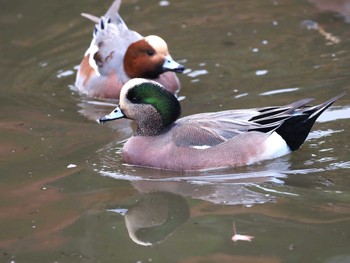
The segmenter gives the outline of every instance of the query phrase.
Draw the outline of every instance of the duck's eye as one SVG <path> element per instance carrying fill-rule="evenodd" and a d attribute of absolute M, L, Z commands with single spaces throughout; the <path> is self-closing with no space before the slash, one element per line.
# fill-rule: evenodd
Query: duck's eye
<path fill-rule="evenodd" d="M 152 50 L 147 50 L 147 54 L 150 56 L 152 56 L 156 53 Z"/>

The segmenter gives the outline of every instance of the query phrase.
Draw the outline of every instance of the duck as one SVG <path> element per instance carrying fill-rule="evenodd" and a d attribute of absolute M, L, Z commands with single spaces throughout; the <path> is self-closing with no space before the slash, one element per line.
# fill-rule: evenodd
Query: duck
<path fill-rule="evenodd" d="M 107 209 L 108 212 L 113 212 L 121 215 L 124 217 L 125 223 L 129 236 L 136 244 L 144 246 L 152 246 L 163 242 L 174 233 L 177 228 L 188 220 L 190 212 L 189 207 L 184 197 L 170 192 L 150 192 L 140 193 L 132 198 L 137 200 L 135 203 L 124 208 L 119 207 L 116 209 Z"/>
<path fill-rule="evenodd" d="M 151 35 L 144 37 L 135 31 L 129 29 L 119 14 L 119 9 L 121 4 L 121 0 L 115 0 L 110 7 L 104 16 L 100 18 L 90 14 L 82 13 L 83 17 L 87 18 L 95 23 L 92 41 L 83 58 L 80 64 L 76 75 L 75 86 L 79 93 L 87 95 L 89 97 L 119 99 L 120 90 L 125 83 L 132 78 L 140 77 L 153 80 L 159 82 L 171 92 L 175 94 L 180 90 L 181 86 L 176 74 L 184 71 L 185 67 L 174 60 L 169 52 L 167 44 L 164 39 L 155 35 Z"/>
<path fill-rule="evenodd" d="M 136 122 L 136 129 L 132 137 L 127 140 L 122 149 L 122 158 L 124 162 L 131 165 L 169 170 L 184 171 L 193 171 L 249 165 L 288 154 L 300 148 L 306 139 L 313 125 L 318 117 L 339 98 L 344 95 L 341 94 L 321 104 L 314 106 L 306 106 L 314 99 L 308 98 L 299 100 L 284 106 L 274 106 L 246 109 L 229 110 L 216 112 L 200 113 L 180 118 L 181 110 L 180 104 L 176 97 L 157 82 L 140 78 L 136 78 L 126 82 L 121 91 L 119 105 L 110 113 L 100 118 L 98 122 L 103 123 L 122 118 L 126 118 Z"/>

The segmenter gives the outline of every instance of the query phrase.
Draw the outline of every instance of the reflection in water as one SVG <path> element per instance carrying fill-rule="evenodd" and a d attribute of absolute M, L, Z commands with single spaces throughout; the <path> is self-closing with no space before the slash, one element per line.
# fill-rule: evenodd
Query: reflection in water
<path fill-rule="evenodd" d="M 130 238 L 136 243 L 140 245 L 147 246 L 154 245 L 162 242 L 174 232 L 176 228 L 185 222 L 189 218 L 190 212 L 186 200 L 181 196 L 166 192 L 149 192 L 138 194 L 136 203 L 128 208 L 108 209 L 107 211 L 118 213 L 124 216 L 125 222 Z"/>
<path fill-rule="evenodd" d="M 115 205 L 109 206 L 108 211 L 118 213 L 124 216 L 126 226 L 129 235 L 132 240 L 139 245 L 148 246 L 158 244 L 164 241 L 168 237 L 182 224 L 190 217 L 189 208 L 187 203 L 184 197 L 202 200 L 215 204 L 228 205 L 242 205 L 249 207 L 255 204 L 259 204 L 274 201 L 276 196 L 271 195 L 268 188 L 259 187 L 255 184 L 267 181 L 281 182 L 276 179 L 285 176 L 272 170 L 268 171 L 237 174 L 216 174 L 188 176 L 173 176 L 176 175 L 169 170 L 169 177 L 164 177 L 164 171 L 160 171 L 151 169 L 134 169 L 134 167 L 127 167 L 128 173 L 124 171 L 120 173 L 103 171 L 101 174 L 115 178 L 131 181 L 132 186 L 140 193 L 132 198 L 138 200 L 132 205 L 126 207 L 119 204 L 116 209 Z M 288 162 L 274 162 L 279 167 L 288 166 Z M 161 172 L 162 178 L 158 177 L 157 172 Z M 278 194 L 285 195 L 290 193 L 278 192 Z M 106 164 L 102 167 L 112 168 Z M 268 167 L 272 168 L 273 164 Z M 277 193 L 271 190 L 275 194 Z"/>
<path fill-rule="evenodd" d="M 82 10 L 82 5 L 75 1 L 42 1 L 36 6 L 30 1 L 2 1 L 0 11 L 0 25 L 2 29 L 0 68 L 2 79 L 0 98 L 2 115 L 1 125 L 0 158 L 1 181 L 0 188 L 0 262 L 159 262 L 182 263 L 207 262 L 325 262 L 329 263 L 350 262 L 349 245 L 350 230 L 349 125 L 349 32 L 347 0 L 271 1 L 199 1 L 170 1 L 168 7 L 159 7 L 159 1 L 123 1 L 123 14 L 131 28 L 139 28 L 142 33 L 156 32 L 168 40 L 175 54 L 192 70 L 181 76 L 184 115 L 233 107 L 244 108 L 274 102 L 275 106 L 302 97 L 312 96 L 320 100 L 347 91 L 339 107 L 333 107 L 319 118 L 317 125 L 304 146 L 296 155 L 246 168 L 212 171 L 190 174 L 171 173 L 124 166 L 118 153 L 123 141 L 132 135 L 130 123 L 126 121 L 115 126 L 108 124 L 108 129 L 95 123 L 95 119 L 115 108 L 108 105 L 109 101 L 92 102 L 71 92 L 67 87 L 74 83 L 74 66 L 79 62 L 91 35 L 91 28 L 79 15 Z M 160 232 L 166 240 L 155 247 L 146 247 L 138 245 L 130 239 L 122 216 L 112 212 L 106 212 L 106 208 L 133 207 L 124 203 L 126 197 L 142 198 L 146 191 L 174 193 L 172 199 L 185 198 L 190 208 L 190 218 L 173 228 L 173 236 L 164 230 Z M 318 33 L 300 28 L 298 23 L 310 18 L 342 41 L 332 46 Z M 255 236 L 254 242 L 232 242 L 232 221 L 237 225 L 239 234 Z M 103 13 L 113 0 L 100 1 L 86 1 L 87 9 Z M 344 15 L 347 23 L 335 13 L 319 11 L 327 9 Z M 78 164 L 77 168 L 67 169 L 69 163 Z M 156 233 L 152 232 L 152 241 L 157 242 Z M 223 205 L 224 200 L 237 206 Z M 254 201 L 265 204 L 249 206 Z M 330 123 L 324 121 L 338 120 Z"/>
<path fill-rule="evenodd" d="M 197 181 L 157 181 L 145 181 L 141 180 L 139 181 L 134 181 L 133 185 L 139 192 L 156 191 L 166 191 L 183 196 L 206 201 L 216 204 L 227 205 L 243 205 L 250 206 L 254 204 L 260 204 L 272 201 L 276 198 L 266 193 L 257 192 L 257 189 L 253 183 L 248 184 L 232 183 L 227 183 L 223 182 L 219 183 L 208 183 Z M 205 178 L 200 179 L 205 181 Z"/>
<path fill-rule="evenodd" d="M 345 119 L 349 119 L 350 117 L 350 107 L 346 106 L 347 107 L 333 107 L 331 108 L 317 120 L 317 122 L 325 122 L 335 120 Z"/>
<path fill-rule="evenodd" d="M 322 11 L 327 12 L 335 12 L 341 15 L 345 18 L 345 21 L 349 23 L 350 21 L 350 1 L 346 0 L 309 0 L 309 2 L 313 3 L 318 8 Z"/>
<path fill-rule="evenodd" d="M 317 8 L 323 12 L 333 12 L 345 18 L 345 22 L 350 23 L 350 0 L 309 0 L 309 2 L 314 4 Z M 326 39 L 324 40 L 330 41 L 326 44 L 337 44 L 340 42 L 340 38 L 325 30 L 325 27 L 317 22 L 312 20 L 304 20 L 299 24 L 304 28 L 316 31 Z"/>
<path fill-rule="evenodd" d="M 78 103 L 79 109 L 80 107 L 79 113 L 86 117 L 88 119 L 93 121 L 97 121 L 105 112 L 109 112 L 117 106 L 117 101 L 115 100 L 110 100 L 106 99 L 102 100 L 97 100 L 81 99 L 81 102 Z"/>
<path fill-rule="evenodd" d="M 133 186 L 141 193 L 131 198 L 137 201 L 131 205 L 114 208 L 115 206 L 107 209 L 107 211 L 117 213 L 123 216 L 129 236 L 135 243 L 144 246 L 149 246 L 158 244 L 164 241 L 181 225 L 189 219 L 190 215 L 190 210 L 188 204 L 183 196 L 190 196 L 195 199 L 201 199 L 215 203 L 219 203 L 227 205 L 237 205 L 242 204 L 248 206 L 255 204 L 259 204 L 274 200 L 270 194 L 262 193 L 247 189 L 245 185 L 239 184 L 231 184 L 193 185 L 187 182 L 166 182 L 144 181 L 134 181 Z M 279 194 L 288 194 L 281 192 Z M 265 190 L 267 189 L 259 188 Z"/>
<path fill-rule="evenodd" d="M 257 204 L 275 201 L 277 196 L 298 195 L 291 193 L 271 189 L 267 186 L 262 188 L 259 184 L 269 181 L 273 181 L 276 185 L 283 182 L 276 178 L 283 178 L 286 176 L 281 170 L 288 171 L 290 164 L 288 156 L 265 165 L 263 171 L 259 171 L 239 173 L 225 173 L 221 171 L 209 172 L 202 174 L 180 174 L 169 170 L 167 176 L 165 171 L 150 169 L 146 169 L 138 167 L 125 167 L 118 172 L 107 172 L 106 169 L 113 169 L 113 163 L 119 163 L 114 159 L 102 159 L 106 162 L 102 166 L 105 171 L 99 171 L 102 175 L 129 181 L 139 194 L 131 198 L 135 200 L 132 205 L 126 206 L 121 204 L 108 206 L 108 211 L 118 213 L 124 216 L 126 226 L 129 235 L 132 240 L 139 245 L 148 246 L 158 244 L 165 240 L 182 224 L 189 218 L 189 209 L 185 197 L 197 200 L 201 200 L 215 204 L 230 206 L 242 205 L 247 208 Z"/>

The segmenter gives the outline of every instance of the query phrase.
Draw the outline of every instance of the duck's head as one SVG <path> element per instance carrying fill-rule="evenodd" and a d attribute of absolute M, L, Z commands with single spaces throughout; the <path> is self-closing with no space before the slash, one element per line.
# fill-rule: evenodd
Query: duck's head
<path fill-rule="evenodd" d="M 169 53 L 168 48 L 166 43 L 163 39 L 159 37 L 154 35 L 150 35 L 142 39 L 131 44 L 128 48 L 124 57 L 124 69 L 127 75 L 131 78 L 140 78 L 155 79 L 161 74 L 167 71 L 171 71 L 179 73 L 183 72 L 185 68 L 180 64 L 173 60 Z"/>
<path fill-rule="evenodd" d="M 160 134 L 165 131 L 174 123 L 181 113 L 181 107 L 179 102 L 176 97 L 157 82 L 140 78 L 135 78 L 127 82 L 121 89 L 119 106 L 109 114 L 103 117 L 98 121 L 101 123 L 121 118 L 126 118 L 134 120 L 137 124 L 137 128 L 136 135 L 151 136 Z"/>

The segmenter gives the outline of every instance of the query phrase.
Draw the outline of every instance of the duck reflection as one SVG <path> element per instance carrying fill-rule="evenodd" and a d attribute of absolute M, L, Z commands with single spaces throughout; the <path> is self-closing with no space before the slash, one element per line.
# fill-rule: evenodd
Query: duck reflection
<path fill-rule="evenodd" d="M 344 17 L 346 22 L 349 23 L 350 21 L 350 1 L 348 0 L 309 0 L 309 2 L 315 4 L 316 7 L 323 12 L 334 12 L 339 14 Z"/>
<path fill-rule="evenodd" d="M 107 211 L 120 214 L 124 217 L 126 227 L 130 238 L 137 244 L 144 246 L 149 246 L 158 244 L 164 241 L 170 236 L 183 224 L 190 218 L 190 208 L 185 198 L 186 197 L 199 200 L 204 200 L 214 204 L 235 205 L 244 205 L 248 206 L 273 201 L 275 197 L 271 195 L 257 191 L 257 189 L 249 189 L 250 186 L 239 183 L 220 183 L 206 184 L 192 183 L 188 181 L 166 181 L 144 180 L 131 181 L 133 186 L 139 193 L 123 200 L 123 204 L 113 205 L 107 206 Z"/>
<path fill-rule="evenodd" d="M 141 180 L 139 181 L 134 181 L 133 184 L 134 188 L 141 192 L 154 191 L 167 191 L 179 195 L 192 198 L 192 199 L 203 200 L 214 204 L 231 205 L 243 205 L 250 206 L 254 204 L 260 204 L 273 201 L 275 197 L 257 192 L 256 189 L 253 190 L 252 184 L 230 183 L 205 183 L 201 184 L 197 182 L 181 181 L 170 181 L 166 182 L 158 181 L 145 181 Z"/>
<path fill-rule="evenodd" d="M 127 230 L 130 237 L 134 242 L 140 245 L 147 246 L 155 245 L 164 241 L 181 225 L 188 220 L 190 213 L 189 207 L 184 197 L 168 192 L 150 192 L 146 193 L 142 193 L 136 196 L 137 202 L 126 208 L 116 208 L 107 209 L 107 211 L 118 213 L 124 216 L 124 218 Z"/>

